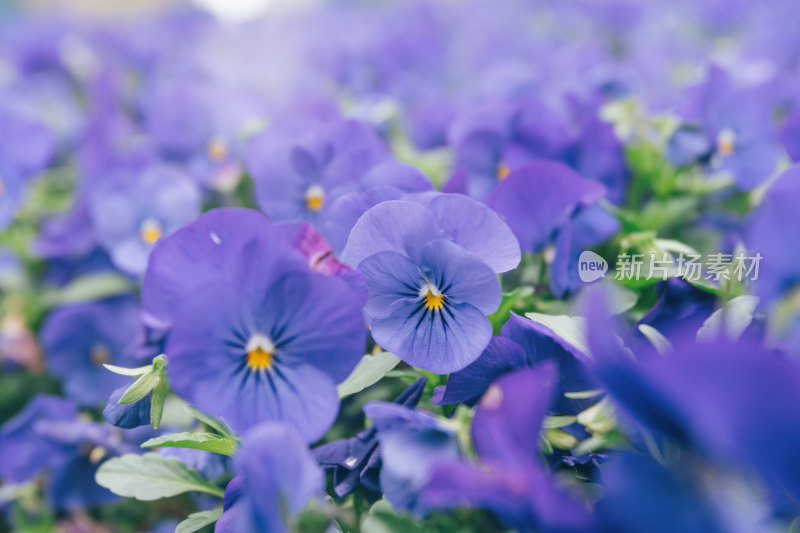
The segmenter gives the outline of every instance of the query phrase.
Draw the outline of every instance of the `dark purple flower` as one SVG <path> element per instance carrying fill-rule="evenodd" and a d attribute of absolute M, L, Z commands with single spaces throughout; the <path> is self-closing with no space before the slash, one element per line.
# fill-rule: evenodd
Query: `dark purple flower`
<path fill-rule="evenodd" d="M 679 278 L 673 278 L 656 284 L 659 297 L 655 304 L 639 322 L 653 327 L 669 339 L 681 337 L 688 332 L 695 333 L 702 326 L 704 322 L 714 311 L 716 298 L 713 294 L 702 290 Z"/>
<path fill-rule="evenodd" d="M 612 127 L 597 117 L 599 106 L 592 101 L 588 106 L 573 100 L 568 102 L 575 116 L 571 118 L 559 115 L 538 99 L 523 98 L 515 101 L 494 101 L 470 108 L 452 122 L 449 132 L 449 142 L 454 148 L 456 158 L 454 175 L 444 188 L 449 192 L 463 192 L 480 199 L 488 198 L 495 187 L 505 179 L 510 172 L 535 160 L 549 160 L 563 162 L 584 176 L 598 181 L 607 187 L 610 200 L 617 203 L 624 199 L 628 176 L 621 144 Z"/>
<path fill-rule="evenodd" d="M 552 414 L 575 414 L 589 407 L 593 402 L 565 398 L 564 393 L 585 391 L 596 388 L 597 384 L 586 365 L 590 360 L 587 354 L 558 336 L 541 324 L 512 313 L 510 319 L 503 325 L 500 336 L 494 337 L 486 349 L 476 361 L 462 370 L 450 375 L 446 386 L 436 387 L 433 400 L 437 404 L 449 404 L 462 402 L 473 406 L 492 383 L 504 375 L 540 364 L 545 361 L 552 361 L 557 365 L 559 377 L 552 404 L 549 408 Z"/>
<path fill-rule="evenodd" d="M 580 500 L 558 486 L 542 465 L 539 455 L 540 432 L 556 385 L 556 366 L 552 363 L 546 362 L 531 369 L 524 369 L 505 376 L 490 386 L 483 396 L 473 418 L 472 431 L 473 441 L 481 466 L 455 461 L 441 462 L 436 467 L 420 499 L 429 509 L 446 508 L 468 505 L 493 511 L 507 527 L 523 531 L 583 532 L 593 530 L 593 520 Z"/>
<path fill-rule="evenodd" d="M 0 447 L 3 451 L 0 455 L 0 476 L 8 482 L 19 483 L 29 481 L 52 462 L 57 461 L 66 453 L 62 444 L 44 438 L 35 430 L 35 423 L 60 420 L 74 420 L 77 415 L 77 405 L 70 400 L 44 395 L 39 395 L 29 402 L 21 412 L 4 424 L 0 430 Z"/>
<path fill-rule="evenodd" d="M 755 475 L 777 491 L 800 495 L 800 485 L 794 473 L 800 466 L 796 449 L 800 441 L 800 419 L 793 407 L 800 399 L 800 372 L 793 363 L 782 360 L 768 350 L 744 338 L 737 343 L 722 339 L 704 342 L 694 341 L 693 336 L 673 342 L 674 350 L 665 356 L 637 353 L 638 361 L 622 346 L 613 326 L 608 319 L 602 294 L 591 295 L 588 306 L 588 336 L 594 359 L 593 369 L 616 402 L 635 422 L 715 464 L 727 464 L 747 474 Z"/>
<path fill-rule="evenodd" d="M 49 314 L 42 327 L 40 338 L 45 353 L 48 369 L 56 376 L 62 379 L 65 393 L 82 405 L 94 406 L 104 404 L 111 393 L 126 382 L 126 378 L 110 373 L 102 365 L 107 363 L 126 367 L 133 362 L 126 357 L 126 350 L 134 341 L 139 325 L 139 308 L 131 298 L 122 297 L 103 301 L 70 305 L 58 308 Z"/>
<path fill-rule="evenodd" d="M 334 492 L 339 499 L 344 498 L 362 486 L 372 497 L 379 497 L 381 493 L 379 482 L 379 474 L 381 465 L 377 433 L 377 429 L 373 426 L 359 433 L 353 438 L 327 443 L 317 447 L 313 451 L 316 458 L 326 471 L 333 475 Z M 394 402 L 412 409 L 417 405 L 425 386 L 426 380 L 422 377 L 413 384 L 394 400 Z"/>
<path fill-rule="evenodd" d="M 216 525 L 215 532 L 220 533 L 278 533 L 290 531 L 289 523 L 314 497 L 323 494 L 323 474 L 307 447 L 304 439 L 290 426 L 275 422 L 266 422 L 257 426 L 243 436 L 241 447 L 235 458 L 235 465 L 240 474 L 230 482 L 226 488 L 224 502 L 224 513 Z"/>
<path fill-rule="evenodd" d="M 48 472 L 45 488 L 45 495 L 49 504 L 56 510 L 74 510 L 110 502 L 118 497 L 95 483 L 94 477 L 100 462 L 107 457 L 136 450 L 113 434 L 111 426 L 88 422 L 77 418 L 77 406 L 69 400 L 46 396 L 38 396 L 28 404 L 24 410 L 5 424 L 0 431 L 0 446 L 4 452 L 0 456 L 0 473 L 6 481 L 26 482 L 44 471 Z"/>
<path fill-rule="evenodd" d="M 800 282 L 800 263 L 797 252 L 800 246 L 800 237 L 796 232 L 783 230 L 795 226 L 800 220 L 800 209 L 798 209 L 798 195 L 800 195 L 800 166 L 793 166 L 782 173 L 769 187 L 761 203 L 754 212 L 747 224 L 745 241 L 752 257 L 758 253 L 764 258 L 759 263 L 758 279 L 753 282 L 755 291 L 764 303 L 774 303 Z"/>
<path fill-rule="evenodd" d="M 131 429 L 150 424 L 151 420 L 151 400 L 149 395 L 132 404 L 119 404 L 119 401 L 130 385 L 130 382 L 114 391 L 108 399 L 107 404 L 103 411 L 103 415 L 107 422 L 114 426 L 125 429 Z"/>
<path fill-rule="evenodd" d="M 514 171 L 497 186 L 487 202 L 508 224 L 514 232 L 524 252 L 539 252 L 551 245 L 554 251 L 550 267 L 550 289 L 558 297 L 581 286 L 578 276 L 577 262 L 581 252 L 588 247 L 604 242 L 619 230 L 619 224 L 613 216 L 597 204 L 605 195 L 607 189 L 595 181 L 585 179 L 562 163 L 540 161 L 527 164 Z"/>
<path fill-rule="evenodd" d="M 431 509 L 420 496 L 425 486 L 431 481 L 435 466 L 442 462 L 457 461 L 461 456 L 453 426 L 446 420 L 421 411 L 414 411 L 402 405 L 386 402 L 369 402 L 364 407 L 364 411 L 373 422 L 377 430 L 377 437 L 380 443 L 381 468 L 380 473 L 380 487 L 385 496 L 395 508 L 407 511 L 419 516 L 427 514 Z"/>

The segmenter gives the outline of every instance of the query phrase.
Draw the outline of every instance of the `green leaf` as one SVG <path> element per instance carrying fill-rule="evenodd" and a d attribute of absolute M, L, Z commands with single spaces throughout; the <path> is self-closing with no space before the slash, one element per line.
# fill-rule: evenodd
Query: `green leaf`
<path fill-rule="evenodd" d="M 153 393 L 151 399 L 151 415 L 150 424 L 154 429 L 158 429 L 162 418 L 164 407 L 164 403 L 170 389 L 168 379 L 165 370 L 162 368 L 159 373 L 158 381 L 153 390 Z"/>
<path fill-rule="evenodd" d="M 175 533 L 193 533 L 205 527 L 214 523 L 222 516 L 223 510 L 222 508 L 216 508 L 216 509 L 198 512 L 190 514 L 186 519 L 179 523 L 175 530 Z"/>
<path fill-rule="evenodd" d="M 424 533 L 427 531 L 423 526 L 416 522 L 411 518 L 406 516 L 398 515 L 387 501 L 380 500 L 374 504 L 365 518 L 361 525 L 361 531 L 373 533 Z"/>
<path fill-rule="evenodd" d="M 582 317 L 562 315 L 550 315 L 531 312 L 524 315 L 533 321 L 543 325 L 554 333 L 558 337 L 584 354 L 590 357 L 590 353 L 586 339 L 586 319 Z"/>
<path fill-rule="evenodd" d="M 121 496 L 134 498 L 139 500 L 148 501 L 169 497 L 188 492 L 200 492 L 210 494 L 221 498 L 224 494 L 223 490 L 211 484 L 180 460 L 174 457 L 164 457 L 154 453 L 141 455 L 129 454 L 110 459 L 101 465 L 96 474 L 95 479 L 98 484 Z"/>
<path fill-rule="evenodd" d="M 189 414 L 204 424 L 223 436 L 234 440 L 238 440 L 236 435 L 232 428 L 224 421 L 206 414 L 190 405 L 186 405 L 185 409 Z"/>
<path fill-rule="evenodd" d="M 203 450 L 223 455 L 231 456 L 236 448 L 237 444 L 237 440 L 226 436 L 209 433 L 185 432 L 165 435 L 149 439 L 140 446 L 143 448 L 155 448 L 164 447 L 187 448 Z"/>
<path fill-rule="evenodd" d="M 511 311 L 516 309 L 525 303 L 534 293 L 534 289 L 529 286 L 523 286 L 517 288 L 510 292 L 503 293 L 501 302 L 497 310 L 492 314 L 488 316 L 489 320 L 492 325 L 494 334 L 498 335 L 503 324 L 508 320 Z"/>
<path fill-rule="evenodd" d="M 563 415 L 556 415 L 554 416 L 547 416 L 544 421 L 543 428 L 548 429 L 559 428 L 571 425 L 577 421 L 577 419 L 575 416 Z"/>
<path fill-rule="evenodd" d="M 722 337 L 726 337 L 730 340 L 737 341 L 751 323 L 754 317 L 754 313 L 759 301 L 759 297 L 744 295 L 729 300 L 724 306 L 713 313 L 704 323 L 697 334 L 697 341 L 710 341 Z"/>
<path fill-rule="evenodd" d="M 132 404 L 142 399 L 150 393 L 156 385 L 158 381 L 158 374 L 152 371 L 149 371 L 138 378 L 126 391 L 118 401 L 119 404 Z"/>
<path fill-rule="evenodd" d="M 364 356 L 347 379 L 338 386 L 339 397 L 343 398 L 359 392 L 379 381 L 382 378 L 401 361 L 398 357 L 388 352 L 381 352 L 373 355 L 369 354 Z"/>
<path fill-rule="evenodd" d="M 121 375 L 133 377 L 137 377 L 142 375 L 152 370 L 152 365 L 149 365 L 136 368 L 128 368 L 107 364 L 103 364 L 103 367 L 112 372 L 116 374 Z"/>
<path fill-rule="evenodd" d="M 638 327 L 639 331 L 646 337 L 660 355 L 665 355 L 672 351 L 673 348 L 670 342 L 656 329 L 646 324 L 640 324 Z"/>
<path fill-rule="evenodd" d="M 133 286 L 129 279 L 121 275 L 108 273 L 98 273 L 79 277 L 62 288 L 43 293 L 42 302 L 45 307 L 52 307 L 65 304 L 99 300 L 132 291 Z"/>
<path fill-rule="evenodd" d="M 564 396 L 571 399 L 590 399 L 602 395 L 605 391 L 602 389 L 593 389 L 593 390 L 570 392 L 564 393 Z"/>

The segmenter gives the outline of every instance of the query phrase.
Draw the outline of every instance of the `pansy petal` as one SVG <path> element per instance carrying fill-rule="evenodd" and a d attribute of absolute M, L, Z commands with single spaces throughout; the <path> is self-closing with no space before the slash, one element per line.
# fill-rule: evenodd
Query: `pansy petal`
<path fill-rule="evenodd" d="M 482 461 L 495 461 L 511 464 L 522 459 L 533 461 L 538 449 L 539 435 L 554 389 L 557 377 L 555 364 L 547 362 L 530 369 L 523 369 L 503 377 L 489 387 L 482 397 L 473 419 L 472 432 L 475 447 Z"/>
<path fill-rule="evenodd" d="M 492 382 L 503 375 L 527 366 L 527 357 L 521 346 L 515 342 L 504 337 L 493 337 L 490 343 L 478 359 L 467 367 L 449 376 L 446 386 L 437 387 L 434 393 L 433 402 L 438 405 L 444 405 L 463 402 L 469 405 L 474 404 L 486 390 Z"/>
<path fill-rule="evenodd" d="M 505 272 L 513 269 L 518 265 L 521 258 L 520 246 L 513 232 L 494 211 L 484 204 L 466 196 L 455 194 L 442 194 L 431 199 L 427 205 L 441 228 L 459 245 L 477 255 L 497 273 Z"/>
<path fill-rule="evenodd" d="M 447 240 L 437 240 L 429 243 L 422 249 L 422 268 L 425 275 L 445 296 L 445 302 L 456 304 L 467 303 L 475 307 L 485 314 L 490 314 L 496 311 L 502 298 L 502 291 L 496 275 L 478 256 Z"/>
<path fill-rule="evenodd" d="M 393 200 L 374 206 L 361 216 L 353 227 L 342 255 L 342 260 L 357 267 L 367 256 L 383 251 L 394 251 L 406 255 L 414 262 L 419 261 L 422 247 L 428 242 L 445 236 L 431 212 L 425 207 L 413 202 Z"/>
<path fill-rule="evenodd" d="M 490 340 L 492 333 L 491 325 L 485 314 L 470 304 L 455 304 L 448 306 L 446 311 L 430 311 L 416 301 L 405 299 L 393 303 L 384 317 L 374 319 L 372 323 L 372 334 L 378 344 L 413 366 L 425 369 L 439 374 L 458 371 L 477 359 Z"/>

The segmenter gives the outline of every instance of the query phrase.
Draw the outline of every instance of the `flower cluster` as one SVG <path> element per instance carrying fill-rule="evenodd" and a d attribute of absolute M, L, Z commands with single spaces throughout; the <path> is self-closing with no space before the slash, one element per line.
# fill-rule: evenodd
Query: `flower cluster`
<path fill-rule="evenodd" d="M 55 14 L 13 0 L 0 6 L 0 532 L 299 533 L 347 532 L 736 533 L 797 531 L 800 520 L 800 169 L 800 4 L 795 0 L 577 0 L 572 2 L 515 0 L 274 2 L 263 14 L 236 23 L 210 13 L 216 2 L 132 2 L 127 18 L 86 16 L 92 2 Z"/>

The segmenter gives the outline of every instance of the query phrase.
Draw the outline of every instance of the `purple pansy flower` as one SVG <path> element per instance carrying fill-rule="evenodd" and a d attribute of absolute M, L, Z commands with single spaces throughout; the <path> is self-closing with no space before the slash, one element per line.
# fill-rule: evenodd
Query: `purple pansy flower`
<path fill-rule="evenodd" d="M 1 106 L 0 111 L 0 228 L 6 227 L 14 217 L 22 201 L 31 179 L 46 167 L 54 153 L 55 143 L 52 134 L 43 124 L 31 119 L 7 106 Z"/>
<path fill-rule="evenodd" d="M 595 359 L 593 370 L 617 403 L 632 419 L 657 435 L 673 441 L 688 453 L 694 453 L 715 464 L 725 464 L 761 479 L 777 493 L 800 494 L 800 484 L 794 474 L 800 467 L 800 457 L 795 453 L 800 441 L 800 418 L 793 406 L 800 402 L 800 371 L 794 363 L 783 360 L 768 350 L 746 339 L 735 343 L 723 338 L 703 342 L 695 341 L 693 336 L 673 342 L 674 349 L 664 357 L 639 351 L 637 360 L 622 346 L 608 317 L 602 294 L 596 293 L 588 301 L 588 339 Z"/>
<path fill-rule="evenodd" d="M 380 496 L 379 474 L 381 465 L 377 432 L 377 428 L 373 426 L 360 432 L 353 438 L 327 443 L 317 447 L 313 451 L 314 455 L 327 472 L 332 473 L 335 494 L 340 499 L 345 497 L 361 487 L 365 489 L 369 495 L 376 498 Z M 422 377 L 396 398 L 394 402 L 412 409 L 416 406 L 423 392 L 426 380 Z"/>
<path fill-rule="evenodd" d="M 501 298 L 500 286 L 495 274 L 515 267 L 519 260 L 519 248 L 513 236 L 497 215 L 480 203 L 460 195 L 433 195 L 426 204 L 404 201 L 383 202 L 367 211 L 354 226 L 342 257 L 344 261 L 357 266 L 365 275 L 371 296 L 365 308 L 375 342 L 415 366 L 441 373 L 456 371 L 466 366 L 478 357 L 491 338 L 491 326 L 486 316 L 496 310 Z"/>
<path fill-rule="evenodd" d="M 131 384 L 127 383 L 114 391 L 108 399 L 107 404 L 103 411 L 103 415 L 107 422 L 114 426 L 125 429 L 132 429 L 150 424 L 151 420 L 151 401 L 150 394 L 132 404 L 119 404 L 119 401 Z"/>
<path fill-rule="evenodd" d="M 126 356 L 126 349 L 134 342 L 139 326 L 139 308 L 131 298 L 121 297 L 103 301 L 70 305 L 55 309 L 47 318 L 42 327 L 40 338 L 45 354 L 48 368 L 52 373 L 62 379 L 65 393 L 82 405 L 92 406 L 104 404 L 111 393 L 126 382 L 126 378 L 108 372 L 102 365 L 107 363 L 126 367 L 134 363 Z"/>
<path fill-rule="evenodd" d="M 380 473 L 380 487 L 385 496 L 394 507 L 422 517 L 431 510 L 420 496 L 424 488 L 431 480 L 435 466 L 441 462 L 457 461 L 461 456 L 454 428 L 447 420 L 422 411 L 414 411 L 405 406 L 387 402 L 370 402 L 364 406 L 364 411 L 373 422 L 377 430 L 377 437 L 380 443 L 380 453 L 382 465 Z"/>
<path fill-rule="evenodd" d="M 175 167 L 156 164 L 143 169 L 133 168 L 124 170 L 106 181 L 100 183 L 90 196 L 89 205 L 99 244 L 107 250 L 116 266 L 127 273 L 137 275 L 144 272 L 151 249 L 159 240 L 195 218 L 200 210 L 200 195 L 196 185 L 189 177 Z"/>
<path fill-rule="evenodd" d="M 46 395 L 39 395 L 30 401 L 20 413 L 4 424 L 0 430 L 0 448 L 3 452 L 0 456 L 0 475 L 6 482 L 19 483 L 29 481 L 51 462 L 57 460 L 65 453 L 61 444 L 43 438 L 36 432 L 35 423 L 44 421 L 73 420 L 77 415 L 77 405 L 69 400 Z"/>
<path fill-rule="evenodd" d="M 272 224 L 256 211 L 225 209 L 211 212 L 172 235 L 156 248 L 145 276 L 143 298 L 146 322 L 167 333 L 165 349 L 173 391 L 202 409 L 229 420 L 235 429 L 243 431 L 263 420 L 284 420 L 295 425 L 308 442 L 319 438 L 335 419 L 339 403 L 335 385 L 345 379 L 363 354 L 366 342 L 359 295 L 344 280 L 309 270 L 307 257 L 291 246 L 296 234 L 291 226 Z"/>
<path fill-rule="evenodd" d="M 314 497 L 322 494 L 324 479 L 322 472 L 307 447 L 304 439 L 290 426 L 275 422 L 266 422 L 257 426 L 244 435 L 241 447 L 235 456 L 235 465 L 240 474 L 231 481 L 226 488 L 224 500 L 224 513 L 215 526 L 215 533 L 280 533 L 290 531 L 289 523 Z"/>
<path fill-rule="evenodd" d="M 514 101 L 492 101 L 469 109 L 454 120 L 448 133 L 449 141 L 455 152 L 454 174 L 445 186 L 447 192 L 463 192 L 480 199 L 488 198 L 496 186 L 514 170 L 535 160 L 550 160 L 563 162 L 583 175 L 599 181 L 607 187 L 611 201 L 619 202 L 624 198 L 627 176 L 622 147 L 611 126 L 598 119 L 598 105 L 581 105 L 576 101 L 569 101 L 575 116 L 573 121 L 559 115 L 538 99 L 524 98 Z"/>
<path fill-rule="evenodd" d="M 436 404 L 450 404 L 462 402 L 473 406 L 492 383 L 502 376 L 517 370 L 538 365 L 545 361 L 553 361 L 558 368 L 559 380 L 550 410 L 552 414 L 575 414 L 591 406 L 591 401 L 570 399 L 565 397 L 565 393 L 585 391 L 596 388 L 597 384 L 586 365 L 590 360 L 587 354 L 558 336 L 541 324 L 512 313 L 511 317 L 502 327 L 500 336 L 493 337 L 486 349 L 476 361 L 462 370 L 450 375 L 447 384 L 436 388 L 433 399 Z"/>
<path fill-rule="evenodd" d="M 514 171 L 497 186 L 487 202 L 508 224 L 514 232 L 523 251 L 532 253 L 541 251 L 550 246 L 553 251 L 550 267 L 550 289 L 558 297 L 581 286 L 578 276 L 577 262 L 581 252 L 590 246 L 596 245 L 608 239 L 618 231 L 619 225 L 614 216 L 597 204 L 605 196 L 606 190 L 600 183 L 583 178 L 567 166 L 556 162 L 539 161 L 527 164 Z"/>
<path fill-rule="evenodd" d="M 251 141 L 248 158 L 248 168 L 255 181 L 257 198 L 260 208 L 271 218 L 278 221 L 291 220 L 309 220 L 320 229 L 333 199 L 342 193 L 359 190 L 360 177 L 371 168 L 389 157 L 387 149 L 377 135 L 371 128 L 356 121 L 343 120 L 329 123 L 304 137 L 287 142 L 286 136 L 274 131 L 268 131 Z"/>
<path fill-rule="evenodd" d="M 783 172 L 770 186 L 766 192 L 761 203 L 753 213 L 747 223 L 745 241 L 752 255 L 760 254 L 764 260 L 759 262 L 758 280 L 754 280 L 754 288 L 757 295 L 767 304 L 775 303 L 781 297 L 800 283 L 800 263 L 797 251 L 800 247 L 800 235 L 793 231 L 783 231 L 784 228 L 795 227 L 800 221 L 800 211 L 798 201 L 800 193 L 800 166 L 795 165 Z"/>
<path fill-rule="evenodd" d="M 556 385 L 556 369 L 554 363 L 547 362 L 530 369 L 523 369 L 503 377 L 492 385 L 483 396 L 475 414 L 472 425 L 472 436 L 481 467 L 457 461 L 442 462 L 435 467 L 430 481 L 421 496 L 421 501 L 431 509 L 450 508 L 467 504 L 493 511 L 507 527 L 523 531 L 583 532 L 593 530 L 593 520 L 581 501 L 559 487 L 542 466 L 539 454 L 540 431 Z"/>
<path fill-rule="evenodd" d="M 639 322 L 653 327 L 669 339 L 682 337 L 683 335 L 697 332 L 707 318 L 713 313 L 716 297 L 711 293 L 697 288 L 680 278 L 673 278 L 656 284 L 659 297 L 655 304 Z"/>
<path fill-rule="evenodd" d="M 717 67 L 711 67 L 705 82 L 689 91 L 686 102 L 680 112 L 685 124 L 677 130 L 669 141 L 667 155 L 674 164 L 681 165 L 698 162 L 706 163 L 711 170 L 725 171 L 731 173 L 738 188 L 748 190 L 752 189 L 770 178 L 777 168 L 779 153 L 776 127 L 770 113 L 757 94 L 749 93 L 737 87 L 725 72 Z"/>
<path fill-rule="evenodd" d="M 112 434 L 112 428 L 104 424 L 97 424 L 78 419 L 77 406 L 69 400 L 41 395 L 35 398 L 17 415 L 0 428 L 0 475 L 7 481 L 22 482 L 29 481 L 43 471 L 49 471 L 44 491 L 48 502 L 55 510 L 73 510 L 110 502 L 119 498 L 95 483 L 94 478 L 100 462 L 108 456 L 135 451 L 132 446 L 126 444 Z"/>

